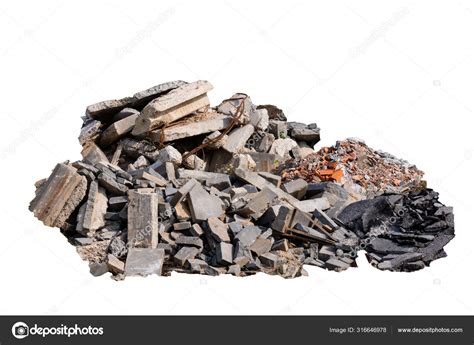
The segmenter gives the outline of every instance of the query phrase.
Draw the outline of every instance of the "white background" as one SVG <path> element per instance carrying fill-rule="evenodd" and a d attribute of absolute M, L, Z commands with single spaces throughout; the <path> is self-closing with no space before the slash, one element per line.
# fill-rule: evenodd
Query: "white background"
<path fill-rule="evenodd" d="M 15 1 L 0 2 L 0 93 L 2 98 L 0 148 L 1 175 L 0 220 L 0 313 L 9 314 L 472 314 L 474 306 L 472 273 L 474 240 L 472 222 L 473 120 L 473 61 L 474 3 L 467 1 L 326 1 L 172 1 Z M 370 145 L 407 159 L 425 171 L 430 186 L 441 193 L 441 201 L 455 207 L 457 237 L 446 247 L 448 258 L 434 262 L 431 267 L 413 274 L 382 272 L 369 266 L 362 255 L 358 260 L 360 267 L 339 274 L 307 266 L 310 276 L 292 280 L 260 274 L 244 279 L 231 276 L 212 277 L 174 274 L 170 277 L 129 278 L 122 282 L 115 282 L 107 275 L 95 279 L 89 274 L 87 263 L 82 261 L 58 230 L 45 227 L 28 212 L 27 207 L 34 194 L 33 182 L 48 175 L 57 162 L 80 159 L 80 146 L 76 140 L 85 106 L 98 101 L 125 96 L 159 83 L 174 79 L 211 81 L 216 89 L 209 94 L 213 105 L 239 91 L 248 93 L 256 104 L 273 103 L 282 108 L 291 120 L 317 123 L 322 129 L 322 145 L 332 145 L 337 140 L 352 136 L 363 138 Z"/>

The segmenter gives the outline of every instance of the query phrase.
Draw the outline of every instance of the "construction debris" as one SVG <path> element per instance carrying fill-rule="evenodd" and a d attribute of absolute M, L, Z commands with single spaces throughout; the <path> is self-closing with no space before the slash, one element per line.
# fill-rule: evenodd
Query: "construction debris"
<path fill-rule="evenodd" d="M 114 279 L 120 280 L 127 276 L 169 275 L 172 271 L 213 275 L 225 273 L 240 277 L 262 272 L 289 278 L 305 275 L 304 264 L 337 271 L 355 267 L 358 253 L 364 251 L 369 262 L 380 270 L 401 271 L 416 271 L 445 256 L 444 246 L 454 237 L 454 211 L 439 202 L 437 193 L 427 188 L 421 170 L 386 153 L 373 150 L 360 140 L 348 139 L 315 152 L 314 147 L 320 140 L 320 130 L 316 124 L 289 122 L 282 110 L 272 105 L 254 105 L 247 94 L 237 93 L 212 108 L 207 93 L 214 88 L 208 81 L 185 82 L 174 81 L 158 85 L 125 98 L 100 102 L 87 107 L 79 137 L 83 160 L 57 164 L 49 178 L 36 182 L 36 195 L 30 204 L 32 213 L 47 226 L 58 227 L 84 260 L 89 261 L 90 271 L 96 277 L 110 271 Z"/>

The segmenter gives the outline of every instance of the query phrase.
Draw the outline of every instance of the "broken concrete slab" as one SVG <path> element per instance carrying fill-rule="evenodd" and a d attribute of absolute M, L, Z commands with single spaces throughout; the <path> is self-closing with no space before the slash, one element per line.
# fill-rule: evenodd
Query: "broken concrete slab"
<path fill-rule="evenodd" d="M 195 247 L 199 249 L 202 249 L 203 247 L 203 242 L 199 237 L 193 236 L 186 236 L 182 235 L 184 236 L 179 236 L 175 241 L 176 245 L 185 246 L 190 246 Z"/>
<path fill-rule="evenodd" d="M 109 119 L 115 114 L 127 107 L 140 109 L 145 104 L 162 94 L 187 83 L 180 81 L 173 81 L 154 86 L 145 90 L 135 93 L 133 96 L 115 100 L 109 100 L 96 103 L 88 106 L 86 110 L 87 115 L 95 119 L 102 121 Z"/>
<path fill-rule="evenodd" d="M 178 120 L 204 107 L 209 106 L 209 100 L 206 93 L 214 88 L 208 81 L 198 81 L 197 82 L 186 84 L 179 87 L 166 94 L 151 101 L 142 111 L 137 119 L 135 126 L 132 132 L 133 135 L 140 135 Z"/>
<path fill-rule="evenodd" d="M 193 122 L 186 122 L 182 124 L 178 124 L 162 129 L 153 130 L 148 133 L 150 140 L 157 143 L 162 142 L 169 142 L 187 138 L 194 137 L 199 135 L 222 130 L 231 125 L 233 117 L 217 113 L 210 113 L 204 120 Z"/>
<path fill-rule="evenodd" d="M 153 274 L 162 275 L 162 269 L 165 258 L 165 253 L 164 249 L 156 248 L 131 248 L 128 253 L 124 271 L 126 276 L 145 276 Z"/>
<path fill-rule="evenodd" d="M 191 212 L 193 222 L 202 222 L 212 217 L 219 217 L 223 215 L 224 211 L 222 205 L 222 203 L 218 197 L 211 195 L 206 191 L 203 188 L 200 184 L 195 184 L 193 188 L 189 192 L 187 198 L 188 202 L 188 206 Z"/>
<path fill-rule="evenodd" d="M 278 261 L 278 256 L 273 253 L 269 252 L 265 253 L 258 257 L 263 266 L 273 269 L 275 269 L 277 265 Z"/>

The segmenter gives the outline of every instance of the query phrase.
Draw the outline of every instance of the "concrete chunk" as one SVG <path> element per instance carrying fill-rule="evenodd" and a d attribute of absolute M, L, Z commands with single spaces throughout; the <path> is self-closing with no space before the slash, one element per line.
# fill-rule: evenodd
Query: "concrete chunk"
<path fill-rule="evenodd" d="M 204 234 L 204 230 L 202 228 L 199 224 L 193 224 L 190 230 L 191 234 L 198 237 Z"/>
<path fill-rule="evenodd" d="M 235 240 L 239 242 L 245 247 L 247 247 L 253 244 L 257 238 L 261 235 L 261 231 L 259 227 L 255 226 L 247 226 L 238 232 L 235 237 Z"/>
<path fill-rule="evenodd" d="M 136 118 L 139 116 L 137 115 L 132 115 L 110 125 L 102 134 L 100 138 L 100 144 L 104 146 L 110 145 L 131 131 L 134 127 Z"/>
<path fill-rule="evenodd" d="M 276 139 L 273 143 L 269 151 L 269 153 L 277 154 L 278 155 L 285 158 L 289 158 L 289 154 L 293 148 L 298 146 L 298 144 L 293 139 L 289 138 L 284 138 L 286 139 Z"/>
<path fill-rule="evenodd" d="M 105 188 L 108 192 L 114 195 L 126 195 L 127 191 L 128 191 L 128 187 L 122 184 L 117 182 L 114 178 L 104 173 L 100 173 L 98 177 L 98 181 L 101 186 Z"/>
<path fill-rule="evenodd" d="M 162 187 L 166 186 L 168 182 L 159 174 L 152 169 L 148 170 L 141 170 L 134 176 L 139 179 L 144 179 L 150 181 L 154 183 L 158 186 Z"/>
<path fill-rule="evenodd" d="M 108 158 L 106 156 L 102 150 L 94 143 L 94 142 L 90 141 L 84 145 L 82 150 L 81 153 L 82 156 L 84 161 L 94 164 L 100 162 L 109 162 Z"/>
<path fill-rule="evenodd" d="M 259 255 L 260 262 L 261 262 L 263 266 L 274 269 L 275 268 L 276 268 L 278 261 L 278 256 L 270 252 L 266 253 L 265 253 L 260 256 Z"/>
<path fill-rule="evenodd" d="M 196 184 L 190 191 L 187 198 L 190 211 L 192 216 L 193 222 L 201 222 L 206 220 L 212 217 L 220 217 L 224 213 L 221 200 L 217 197 L 208 193 L 203 188 L 200 184 Z"/>
<path fill-rule="evenodd" d="M 35 197 L 30 203 L 29 208 L 39 220 L 41 220 L 45 225 L 53 227 L 60 227 L 64 226 L 66 221 L 72 213 L 82 201 L 86 193 L 87 187 L 87 179 L 77 173 L 75 168 L 64 164 L 58 164 L 49 177 L 38 189 Z"/>
<path fill-rule="evenodd" d="M 203 248 L 203 242 L 199 237 L 193 236 L 179 236 L 175 241 L 176 245 L 185 246 L 190 246 L 195 247 L 201 249 Z"/>
<path fill-rule="evenodd" d="M 301 210 L 305 212 L 311 213 L 315 211 L 316 209 L 323 210 L 329 209 L 331 206 L 327 198 L 322 197 L 322 198 L 303 200 L 296 203 L 295 206 L 297 207 Z"/>
<path fill-rule="evenodd" d="M 99 135 L 101 130 L 100 129 L 102 126 L 102 122 L 90 119 L 88 121 L 84 123 L 83 127 L 81 129 L 80 134 L 78 138 L 79 142 L 82 146 L 89 142 L 94 141 Z"/>
<path fill-rule="evenodd" d="M 177 203 L 181 202 L 198 183 L 195 179 L 190 179 L 189 181 L 180 188 L 178 190 L 173 196 L 171 200 L 170 201 L 171 206 L 175 206 Z"/>
<path fill-rule="evenodd" d="M 277 175 L 267 172 L 261 171 L 263 172 L 259 172 L 258 174 L 267 180 L 278 188 L 280 188 L 281 182 L 281 177 Z"/>
<path fill-rule="evenodd" d="M 125 266 L 124 262 L 123 262 L 113 255 L 112 254 L 108 254 L 107 257 L 107 264 L 108 270 L 114 274 L 119 274 L 124 273 Z"/>
<path fill-rule="evenodd" d="M 90 185 L 88 197 L 84 211 L 84 215 L 82 223 L 79 229 L 79 231 L 87 235 L 93 235 L 95 231 L 104 226 L 105 224 L 105 215 L 107 210 L 108 200 L 105 191 L 105 189 L 99 186 L 97 181 L 93 181 Z"/>
<path fill-rule="evenodd" d="M 249 124 L 242 127 L 237 128 L 231 131 L 226 142 L 223 146 L 223 149 L 230 153 L 238 153 L 244 148 L 247 141 L 252 135 L 255 129 L 251 124 Z"/>
<path fill-rule="evenodd" d="M 267 239 L 260 237 L 259 236 L 249 247 L 249 249 L 254 253 L 259 256 L 266 253 L 270 251 L 272 246 L 273 242 L 271 239 Z"/>
<path fill-rule="evenodd" d="M 191 259 L 194 259 L 196 256 L 200 251 L 199 249 L 195 247 L 186 246 L 184 247 L 183 247 L 175 254 L 174 259 L 180 266 L 184 266 L 187 261 Z"/>
<path fill-rule="evenodd" d="M 149 138 L 154 142 L 159 142 L 163 139 L 163 142 L 168 142 L 186 138 L 225 129 L 232 123 L 233 118 L 234 117 L 216 113 L 210 113 L 208 117 L 199 121 L 180 124 L 180 125 L 177 124 L 168 128 L 154 130 L 148 133 Z"/>
<path fill-rule="evenodd" d="M 233 248 L 232 244 L 224 242 L 221 242 L 217 245 L 216 250 L 216 261 L 221 265 L 232 265 L 233 261 Z"/>
<path fill-rule="evenodd" d="M 145 276 L 153 274 L 162 275 L 162 267 L 164 262 L 165 254 L 164 249 L 154 248 L 130 248 L 127 258 L 125 266 L 125 275 L 128 276 L 135 276 L 133 275 Z"/>
<path fill-rule="evenodd" d="M 183 81 L 172 81 L 166 83 L 160 84 L 134 94 L 133 96 L 120 99 L 108 100 L 96 103 L 88 106 L 85 112 L 92 118 L 100 120 L 107 120 L 122 110 L 127 107 L 136 108 L 141 108 L 145 104 L 162 94 L 182 85 L 187 84 Z"/>
<path fill-rule="evenodd" d="M 173 122 L 194 112 L 204 107 L 209 106 L 209 100 L 206 93 L 214 88 L 208 81 L 197 81 L 189 84 L 183 85 L 168 93 L 150 102 L 142 111 L 137 119 L 135 126 L 132 132 L 133 135 L 139 135 Z"/>
<path fill-rule="evenodd" d="M 291 195 L 298 199 L 302 199 L 305 195 L 308 187 L 308 183 L 305 180 L 301 179 L 297 179 L 283 184 L 282 189 Z"/>
<path fill-rule="evenodd" d="M 207 220 L 208 228 L 209 230 L 211 235 L 216 241 L 221 242 L 229 242 L 230 238 L 228 232 L 228 228 L 227 224 L 223 223 L 219 218 L 215 217 L 209 217 L 208 222 Z"/>
<path fill-rule="evenodd" d="M 255 219 L 260 218 L 271 205 L 274 200 L 279 196 L 268 188 L 265 187 L 259 192 L 252 196 L 250 200 L 245 207 L 245 208 L 238 211 L 239 214 L 245 216 L 249 216 Z"/>
<path fill-rule="evenodd" d="M 158 241 L 158 197 L 156 193 L 149 190 L 142 190 L 138 189 L 129 191 L 128 196 L 128 238 L 129 244 L 133 247 L 152 248 L 156 248 Z"/>

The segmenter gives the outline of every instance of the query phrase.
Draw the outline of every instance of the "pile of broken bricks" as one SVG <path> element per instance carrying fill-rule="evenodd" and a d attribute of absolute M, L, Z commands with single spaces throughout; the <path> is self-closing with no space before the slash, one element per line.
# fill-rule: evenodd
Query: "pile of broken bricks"
<path fill-rule="evenodd" d="M 120 280 L 127 276 L 170 275 L 171 271 L 212 275 L 228 273 L 239 277 L 262 272 L 289 278 L 305 275 L 304 265 L 311 265 L 340 272 L 354 266 L 359 252 L 364 251 L 369 262 L 378 269 L 396 271 L 415 271 L 446 255 L 443 248 L 454 236 L 454 210 L 438 202 L 438 194 L 427 188 L 421 170 L 388 154 L 373 150 L 359 140 L 349 139 L 338 143 L 333 147 L 314 150 L 321 137 L 318 125 L 289 122 L 281 109 L 272 105 L 254 105 L 249 96 L 239 92 L 212 108 L 207 94 L 214 87 L 207 81 L 192 82 L 174 81 L 158 85 L 125 98 L 100 102 L 87 107 L 79 137 L 83 158 L 79 161 L 58 163 L 48 178 L 36 182 L 36 195 L 30 204 L 30 211 L 47 226 L 59 228 L 83 259 L 88 261 L 91 273 L 96 276 L 111 272 L 114 279 Z"/>

